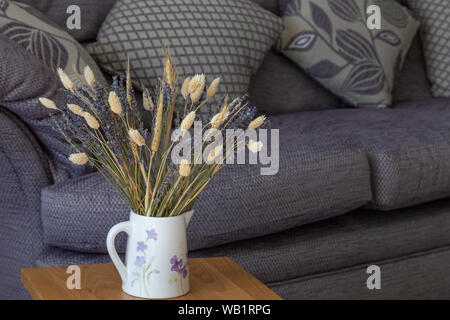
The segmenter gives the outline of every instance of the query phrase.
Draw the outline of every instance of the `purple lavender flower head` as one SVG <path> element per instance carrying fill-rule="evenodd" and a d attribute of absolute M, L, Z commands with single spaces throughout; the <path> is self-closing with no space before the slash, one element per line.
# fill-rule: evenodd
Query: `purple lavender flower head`
<path fill-rule="evenodd" d="M 144 252 L 148 247 L 143 241 L 139 241 L 138 243 L 137 241 L 137 249 L 138 253 L 140 251 Z"/>
<path fill-rule="evenodd" d="M 146 232 L 149 240 L 150 239 L 157 240 L 157 234 L 155 230 L 155 229 L 152 228 L 151 230 L 146 230 Z"/>
<path fill-rule="evenodd" d="M 143 267 L 141 266 L 145 265 L 145 258 L 142 256 L 137 256 L 136 258 L 135 265 L 138 267 Z"/>

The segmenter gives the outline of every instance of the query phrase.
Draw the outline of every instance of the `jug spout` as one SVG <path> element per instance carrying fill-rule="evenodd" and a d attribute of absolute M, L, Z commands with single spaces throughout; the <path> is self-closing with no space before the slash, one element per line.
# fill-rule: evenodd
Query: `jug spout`
<path fill-rule="evenodd" d="M 193 215 L 194 211 L 195 210 L 191 210 L 191 211 L 186 212 L 183 214 L 185 221 L 186 228 L 188 226 L 191 219 Z"/>

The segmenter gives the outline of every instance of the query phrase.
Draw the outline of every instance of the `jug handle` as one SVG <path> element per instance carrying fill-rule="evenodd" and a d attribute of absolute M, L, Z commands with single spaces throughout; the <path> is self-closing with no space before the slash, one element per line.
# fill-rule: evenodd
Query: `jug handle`
<path fill-rule="evenodd" d="M 115 225 L 110 229 L 108 233 L 106 242 L 107 246 L 107 250 L 116 268 L 119 273 L 123 283 L 126 283 L 127 279 L 127 269 L 126 267 L 120 258 L 116 250 L 115 245 L 115 239 L 118 233 L 122 232 L 126 232 L 130 236 L 132 229 L 132 225 L 130 221 L 125 221 L 127 222 L 122 222 Z"/>

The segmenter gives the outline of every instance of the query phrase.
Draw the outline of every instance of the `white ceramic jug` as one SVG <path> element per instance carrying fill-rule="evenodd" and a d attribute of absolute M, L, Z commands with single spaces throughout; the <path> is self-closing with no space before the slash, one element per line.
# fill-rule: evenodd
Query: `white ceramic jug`
<path fill-rule="evenodd" d="M 189 293 L 189 275 L 187 253 L 186 229 L 194 211 L 190 211 L 176 217 L 149 217 L 138 215 L 133 212 L 130 213 L 130 220 L 117 224 L 110 229 L 107 238 L 107 250 L 122 279 L 122 290 L 129 295 L 144 298 L 153 298 L 157 299 L 177 297 Z M 125 265 L 117 254 L 114 243 L 116 235 L 121 232 L 126 232 L 128 237 L 125 260 Z"/>

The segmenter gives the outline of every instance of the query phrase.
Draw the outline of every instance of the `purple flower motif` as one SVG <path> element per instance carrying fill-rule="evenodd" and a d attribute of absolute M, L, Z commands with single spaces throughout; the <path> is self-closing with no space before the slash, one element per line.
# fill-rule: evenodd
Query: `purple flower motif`
<path fill-rule="evenodd" d="M 136 258 L 135 265 L 138 267 L 143 267 L 141 266 L 145 265 L 145 258 L 141 256 L 137 256 Z"/>
<path fill-rule="evenodd" d="M 171 271 L 177 272 L 178 274 L 183 276 L 185 279 L 188 273 L 187 268 L 187 261 L 183 266 L 183 260 L 182 258 L 178 259 L 177 256 L 173 256 L 170 260 L 170 262 L 172 265 Z"/>
<path fill-rule="evenodd" d="M 156 229 L 150 229 L 152 230 L 147 230 L 146 232 L 149 240 L 150 239 L 157 240 L 157 234 L 155 230 Z"/>
<path fill-rule="evenodd" d="M 137 249 L 138 253 L 140 251 L 144 252 L 148 247 L 143 241 L 139 241 L 138 243 L 137 241 Z"/>

